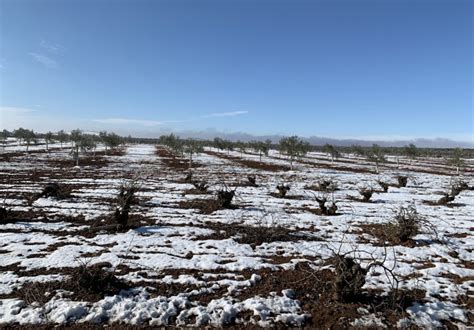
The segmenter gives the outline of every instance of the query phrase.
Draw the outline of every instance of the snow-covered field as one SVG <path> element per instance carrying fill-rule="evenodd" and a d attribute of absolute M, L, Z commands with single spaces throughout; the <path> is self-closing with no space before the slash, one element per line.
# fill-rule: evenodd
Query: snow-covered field
<path fill-rule="evenodd" d="M 184 181 L 187 169 L 175 167 L 162 156 L 155 155 L 155 145 L 128 145 L 122 154 L 106 155 L 100 147 L 95 160 L 89 158 L 76 168 L 67 150 L 51 144 L 49 154 L 43 148 L 31 146 L 29 155 L 19 146 L 7 147 L 0 155 L 0 202 L 9 213 L 8 221 L 0 222 L 0 323 L 37 324 L 68 324 L 75 323 L 198 326 L 221 326 L 230 325 L 340 327 L 355 326 L 398 327 L 417 326 L 425 328 L 448 326 L 468 327 L 473 325 L 474 265 L 474 189 L 463 190 L 449 205 L 429 205 L 424 201 L 437 201 L 456 179 L 448 174 L 453 170 L 427 159 L 410 162 L 402 159 L 400 169 L 392 163 L 382 166 L 380 174 L 373 174 L 373 165 L 354 157 L 331 161 L 324 154 L 312 153 L 296 163 L 293 170 L 284 170 L 289 162 L 275 151 L 261 160 L 276 167 L 269 170 L 258 169 L 259 155 L 210 149 L 194 157 L 193 179 L 209 183 L 208 193 L 198 193 L 192 184 Z M 335 280 L 333 258 L 335 254 L 346 254 L 365 267 L 376 261 L 385 267 L 372 266 L 367 274 L 362 295 L 348 301 L 333 299 L 331 292 Z M 423 221 L 420 233 L 407 242 L 398 244 L 385 241 L 375 234 L 378 225 L 392 222 L 400 207 L 414 206 Z M 136 204 L 132 204 L 128 229 L 110 230 L 110 220 L 115 212 L 120 185 L 134 179 L 139 187 Z M 316 198 L 326 194 L 309 189 L 323 179 L 337 183 L 338 189 L 326 196 L 337 202 L 337 216 L 318 215 Z M 237 188 L 232 207 L 204 213 L 201 207 L 207 200 L 215 199 L 217 190 Z M 71 192 L 65 199 L 34 197 L 51 181 Z M 376 189 L 369 202 L 358 200 L 361 187 Z M 463 179 L 471 188 L 474 184 L 473 165 L 469 162 Z M 284 199 L 275 194 L 276 186 L 283 183 L 291 187 Z M 397 175 L 407 175 L 407 187 L 395 187 Z M 392 184 L 386 193 L 381 190 L 378 180 Z M 247 175 L 256 175 L 256 187 L 248 183 Z M 92 284 L 83 279 L 91 274 L 97 275 Z"/>

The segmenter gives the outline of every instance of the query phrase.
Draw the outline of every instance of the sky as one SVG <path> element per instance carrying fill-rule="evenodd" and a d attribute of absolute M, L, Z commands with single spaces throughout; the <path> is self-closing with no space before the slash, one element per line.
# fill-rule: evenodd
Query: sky
<path fill-rule="evenodd" d="M 447 138 L 473 142 L 473 2 L 456 0 L 334 0 L 330 1 L 212 0 L 139 1 L 113 0 L 0 0 L 0 128 L 12 129 L 21 126 L 39 131 L 80 128 L 87 130 L 108 130 L 120 133 L 153 134 L 171 130 L 176 132 L 188 130 L 331 137 L 336 138 Z"/>

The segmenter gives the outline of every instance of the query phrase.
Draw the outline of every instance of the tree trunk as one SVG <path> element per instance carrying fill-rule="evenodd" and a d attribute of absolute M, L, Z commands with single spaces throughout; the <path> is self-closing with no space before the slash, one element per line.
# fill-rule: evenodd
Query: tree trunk
<path fill-rule="evenodd" d="M 293 170 L 293 157 L 290 157 L 290 170 Z"/>
<path fill-rule="evenodd" d="M 262 159 L 262 155 L 260 152 L 259 157 L 259 161 L 261 164 Z"/>
<path fill-rule="evenodd" d="M 399 163 L 399 157 L 396 157 L 397 169 L 399 169 L 400 168 Z"/>
<path fill-rule="evenodd" d="M 192 153 L 190 153 L 189 164 L 189 169 L 193 168 L 192 167 Z"/>
<path fill-rule="evenodd" d="M 378 163 L 377 161 L 375 164 L 376 174 L 379 174 Z"/>
<path fill-rule="evenodd" d="M 458 164 L 456 167 L 456 173 L 459 177 L 460 173 L 460 167 Z"/>

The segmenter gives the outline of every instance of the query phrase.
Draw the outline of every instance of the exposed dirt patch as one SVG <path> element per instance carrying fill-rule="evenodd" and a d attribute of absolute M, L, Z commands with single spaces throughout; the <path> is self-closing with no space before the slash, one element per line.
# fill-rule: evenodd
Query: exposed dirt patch
<path fill-rule="evenodd" d="M 183 170 L 189 170 L 189 160 L 179 155 L 177 155 L 165 147 L 158 145 L 155 148 L 155 153 L 166 166 L 170 168 L 182 171 Z M 192 168 L 198 168 L 204 166 L 197 162 L 193 162 Z"/>
<path fill-rule="evenodd" d="M 203 240 L 207 239 L 218 240 L 232 238 L 236 241 L 242 244 L 248 244 L 254 247 L 264 243 L 296 241 L 302 240 L 309 241 L 319 241 L 322 239 L 313 235 L 302 234 L 297 231 L 278 226 L 262 227 L 264 226 L 249 226 L 233 224 L 228 224 L 210 223 L 206 223 L 207 227 L 215 231 L 213 234 L 206 236 L 202 236 L 195 238 L 198 240 Z"/>
<path fill-rule="evenodd" d="M 244 159 L 216 152 L 210 151 L 205 151 L 206 154 L 217 157 L 223 159 L 230 160 L 237 163 L 242 165 L 248 168 L 257 169 L 265 171 L 275 172 L 284 171 L 289 171 L 291 167 L 275 164 L 273 164 Z"/>

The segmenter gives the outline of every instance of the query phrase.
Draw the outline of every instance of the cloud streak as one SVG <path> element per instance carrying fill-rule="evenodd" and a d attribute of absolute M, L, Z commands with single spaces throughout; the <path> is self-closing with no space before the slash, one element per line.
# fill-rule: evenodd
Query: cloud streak
<path fill-rule="evenodd" d="M 235 111 L 231 112 L 225 112 L 213 113 L 201 116 L 201 118 L 205 118 L 220 117 L 232 117 L 240 115 L 246 114 L 249 112 L 247 111 Z"/>
<path fill-rule="evenodd" d="M 145 120 L 136 119 L 120 118 L 103 118 L 101 119 L 93 119 L 92 121 L 105 124 L 120 125 L 138 125 L 150 127 L 153 126 L 157 126 L 165 124 L 170 122 L 165 121 Z"/>
<path fill-rule="evenodd" d="M 12 107 L 4 106 L 0 106 L 0 114 L 23 114 L 35 112 L 36 110 L 28 108 L 18 107 Z"/>
<path fill-rule="evenodd" d="M 30 52 L 30 56 L 37 62 L 48 68 L 54 68 L 58 67 L 58 65 L 57 61 L 46 55 L 32 52 L 31 54 Z"/>
<path fill-rule="evenodd" d="M 60 52 L 65 48 L 61 46 L 61 45 L 49 42 L 43 39 L 40 42 L 40 47 L 41 47 L 49 52 L 54 53 L 58 53 Z"/>

